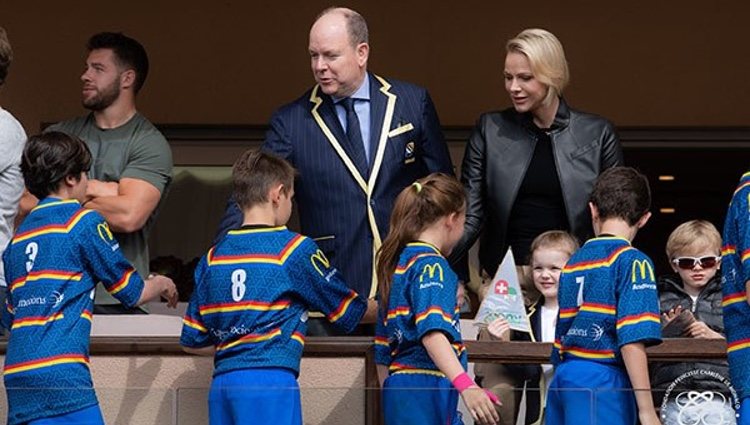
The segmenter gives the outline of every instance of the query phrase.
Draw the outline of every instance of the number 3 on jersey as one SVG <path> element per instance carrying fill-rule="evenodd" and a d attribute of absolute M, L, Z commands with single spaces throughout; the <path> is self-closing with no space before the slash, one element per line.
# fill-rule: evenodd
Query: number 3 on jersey
<path fill-rule="evenodd" d="M 36 256 L 37 257 L 39 248 L 37 242 L 31 242 L 26 245 L 25 252 L 28 259 L 25 264 L 27 273 L 30 272 L 33 267 Z"/>
<path fill-rule="evenodd" d="M 242 300 L 246 291 L 246 284 L 245 284 L 247 276 L 246 271 L 242 269 L 237 269 L 232 272 L 231 278 L 232 284 L 231 289 L 232 297 L 235 302 Z"/>

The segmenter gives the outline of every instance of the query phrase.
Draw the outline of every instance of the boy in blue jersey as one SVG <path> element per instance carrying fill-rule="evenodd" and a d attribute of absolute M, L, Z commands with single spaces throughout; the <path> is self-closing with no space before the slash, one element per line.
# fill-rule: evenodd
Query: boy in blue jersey
<path fill-rule="evenodd" d="M 658 297 L 652 262 L 646 255 L 631 246 L 631 242 L 650 217 L 650 190 L 646 177 L 629 167 L 615 167 L 604 171 L 596 181 L 590 200 L 590 208 L 596 237 L 588 241 L 569 259 L 560 277 L 559 302 L 560 309 L 551 361 L 556 366 L 548 397 L 546 425 L 565 424 L 634 425 L 638 419 L 642 425 L 659 424 L 651 395 L 645 347 L 662 341 Z"/>
<path fill-rule="evenodd" d="M 310 239 L 286 229 L 292 209 L 294 170 L 286 161 L 275 156 L 257 151 L 248 151 L 236 161 L 233 170 L 234 198 L 244 212 L 244 222 L 240 229 L 231 231 L 201 259 L 195 273 L 196 287 L 185 315 L 181 343 L 189 353 L 215 355 L 215 371 L 209 394 L 209 420 L 211 425 L 253 424 L 298 425 L 302 423 L 300 395 L 297 380 L 304 342 L 307 316 L 310 309 L 322 312 L 332 324 L 347 332 L 354 329 L 368 309 L 368 303 L 346 286 L 317 245 Z M 376 315 L 374 302 L 370 307 L 370 316 Z"/>
<path fill-rule="evenodd" d="M 741 402 L 738 424 L 745 425 L 750 424 L 750 303 L 748 296 L 750 289 L 750 171 L 742 176 L 738 186 L 733 195 L 725 221 L 723 236 L 722 261 L 723 272 L 722 276 L 723 308 L 723 317 L 727 340 L 727 354 L 732 384 L 736 389 Z"/>
<path fill-rule="evenodd" d="M 103 424 L 88 365 L 88 351 L 94 289 L 100 280 L 109 292 L 129 308 L 165 295 L 171 308 L 177 304 L 177 292 L 171 280 L 162 276 L 156 276 L 144 282 L 123 256 L 103 217 L 95 211 L 82 208 L 80 203 L 86 198 L 87 173 L 92 157 L 83 141 L 62 133 L 51 132 L 29 138 L 23 154 L 21 168 L 26 186 L 40 201 L 23 222 L 2 256 L 8 283 L 6 306 L 3 312 L 3 324 L 10 329 L 4 369 L 4 379 L 8 401 L 8 425 Z"/>

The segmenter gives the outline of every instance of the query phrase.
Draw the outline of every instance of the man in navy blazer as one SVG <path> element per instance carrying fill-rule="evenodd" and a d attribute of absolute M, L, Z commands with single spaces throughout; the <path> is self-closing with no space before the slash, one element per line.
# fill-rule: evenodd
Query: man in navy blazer
<path fill-rule="evenodd" d="M 309 43 L 312 70 L 317 84 L 297 100 L 280 108 L 274 115 L 262 149 L 275 153 L 291 162 L 299 172 L 295 185 L 295 197 L 298 208 L 302 233 L 314 239 L 330 262 L 337 267 L 350 287 L 363 296 L 374 299 L 377 287 L 374 270 L 375 254 L 387 232 L 391 212 L 397 193 L 417 179 L 432 172 L 455 173 L 432 100 L 425 89 L 407 83 L 386 79 L 367 71 L 369 48 L 366 22 L 358 12 L 344 8 L 329 8 L 320 14 L 311 28 Z M 220 235 L 241 225 L 241 213 L 231 200 L 221 226 Z"/>

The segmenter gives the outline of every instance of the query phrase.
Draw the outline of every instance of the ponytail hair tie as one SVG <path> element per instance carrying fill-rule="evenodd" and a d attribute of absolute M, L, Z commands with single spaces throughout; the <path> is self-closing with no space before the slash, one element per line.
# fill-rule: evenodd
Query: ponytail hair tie
<path fill-rule="evenodd" d="M 421 183 L 417 182 L 414 182 L 413 185 L 416 189 L 416 193 L 419 194 L 421 192 L 422 188 L 422 187 Z"/>

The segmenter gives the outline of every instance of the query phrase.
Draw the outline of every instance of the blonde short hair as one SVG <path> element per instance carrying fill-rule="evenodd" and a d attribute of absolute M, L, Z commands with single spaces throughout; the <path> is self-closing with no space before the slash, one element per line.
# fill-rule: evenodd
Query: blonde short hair
<path fill-rule="evenodd" d="M 575 237 L 567 232 L 559 230 L 549 230 L 539 235 L 532 241 L 529 252 L 531 257 L 536 250 L 544 248 L 558 250 L 567 253 L 569 257 L 578 250 L 579 245 Z"/>
<path fill-rule="evenodd" d="M 569 70 L 562 45 L 555 35 L 543 29 L 532 28 L 523 30 L 517 36 L 506 43 L 506 53 L 520 53 L 528 58 L 534 77 L 548 87 L 548 93 L 543 103 L 549 104 L 555 96 L 561 96 L 563 90 L 569 81 Z"/>
<path fill-rule="evenodd" d="M 666 248 L 666 252 L 667 256 L 670 261 L 680 253 L 683 253 L 691 248 L 697 249 L 701 248 L 705 248 L 714 252 L 718 255 L 721 251 L 721 246 L 722 242 L 721 235 L 713 224 L 704 220 L 692 220 L 681 224 L 671 233 L 667 241 Z"/>

